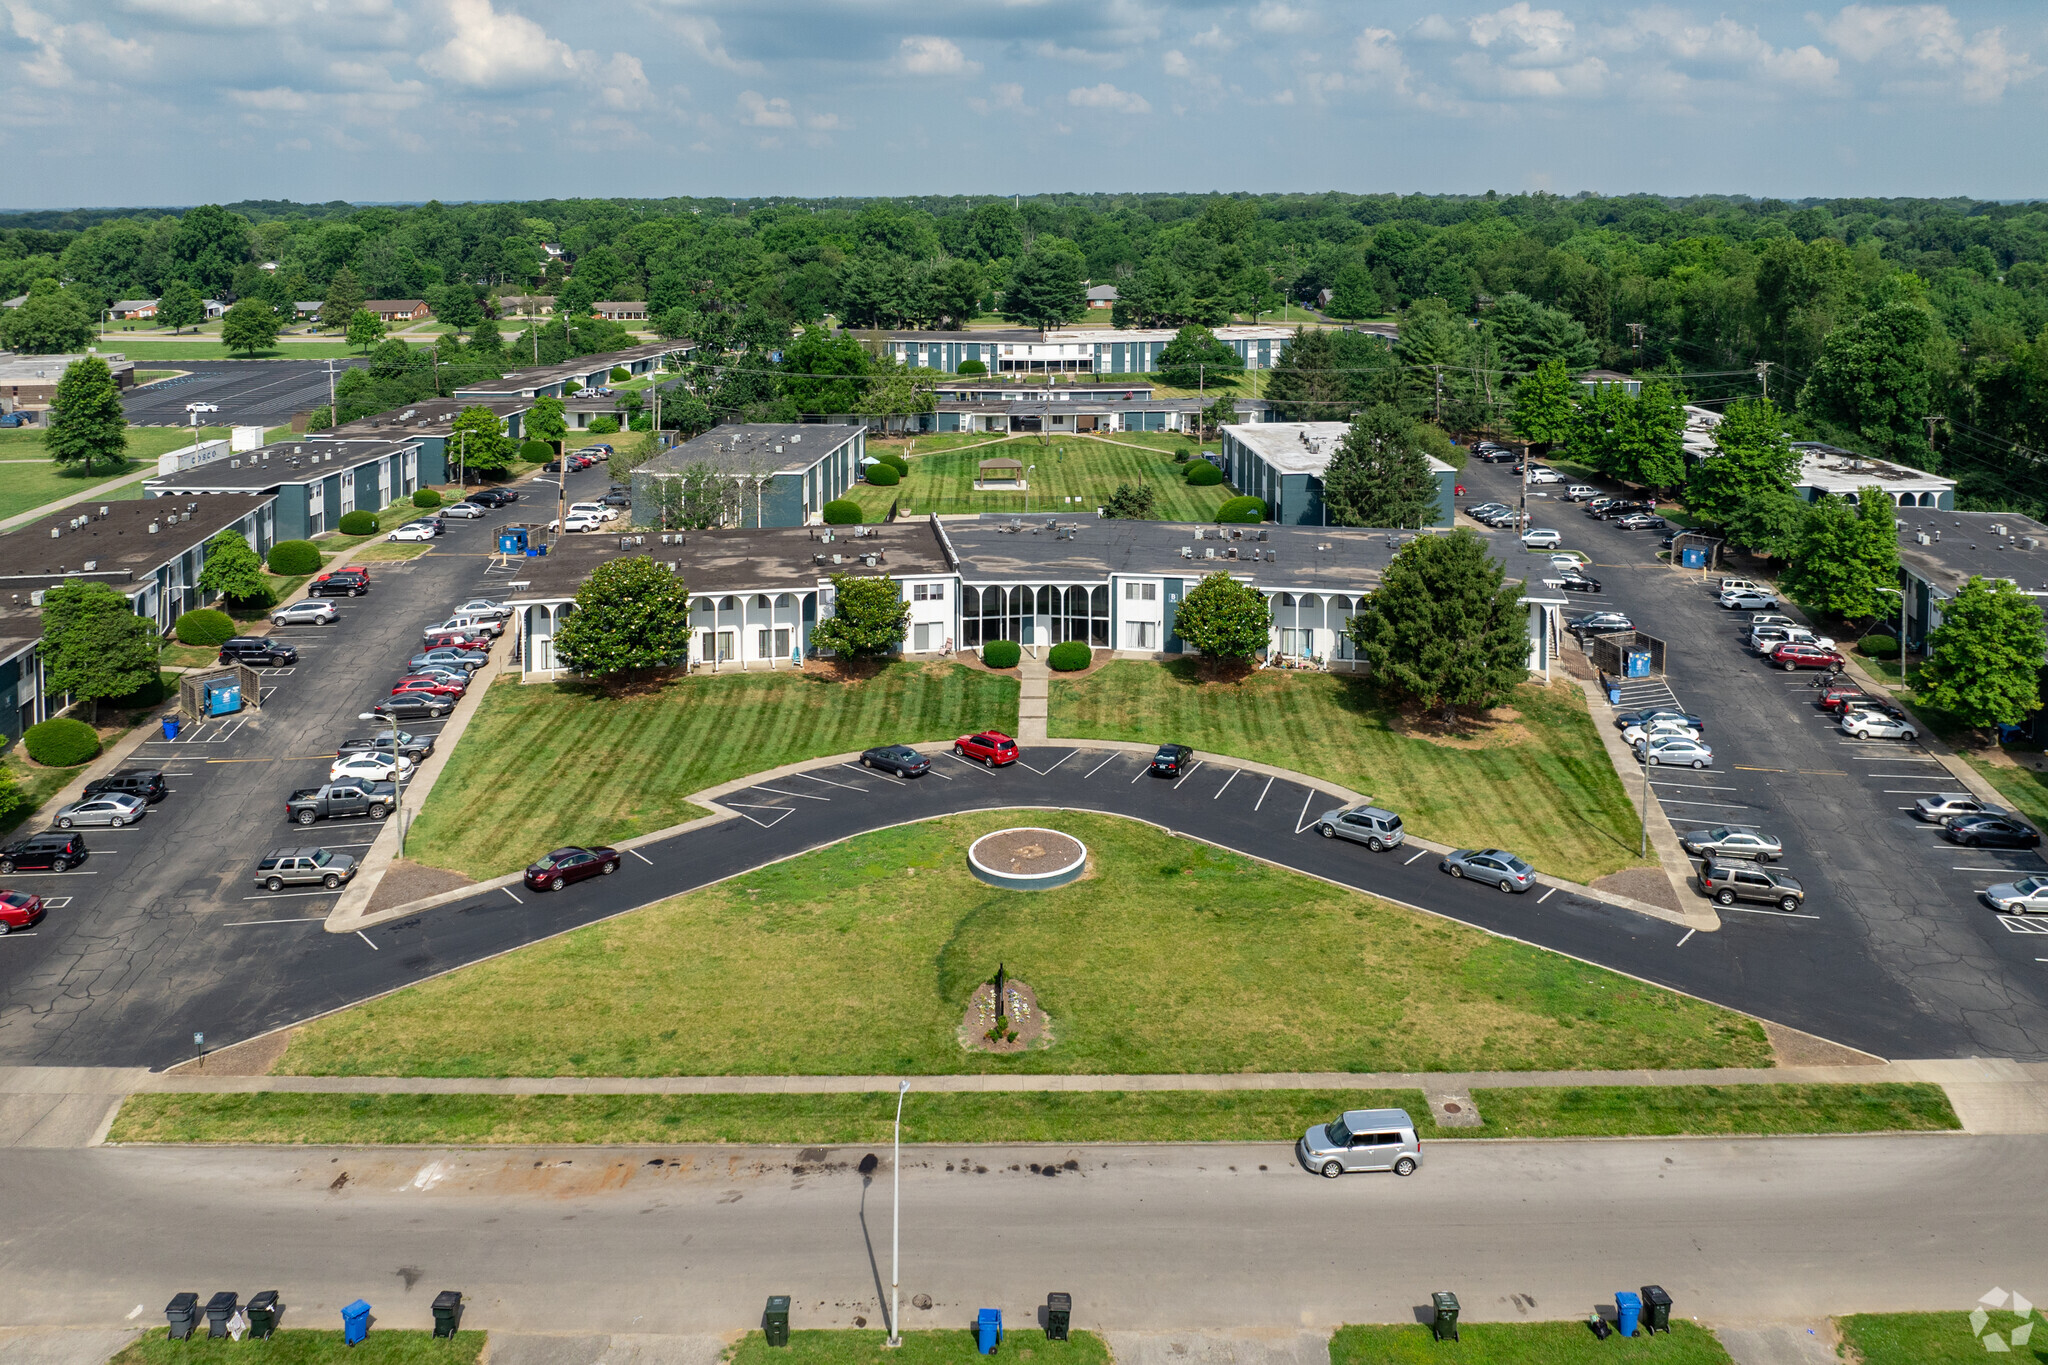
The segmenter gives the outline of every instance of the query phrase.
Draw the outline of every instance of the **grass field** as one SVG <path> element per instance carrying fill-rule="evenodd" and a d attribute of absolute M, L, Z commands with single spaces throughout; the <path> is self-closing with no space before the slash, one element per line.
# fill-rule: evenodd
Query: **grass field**
<path fill-rule="evenodd" d="M 1028 509 L 1040 513 L 1092 509 L 1104 503 L 1120 483 L 1148 483 L 1154 491 L 1153 519 L 1179 521 L 1208 521 L 1233 491 L 1225 484 L 1202 488 L 1188 486 L 1168 450 L 1149 442 L 1122 444 L 1082 437 L 1065 437 L 1043 445 L 1035 439 L 1013 439 L 966 449 L 926 452 L 920 440 L 908 477 L 894 488 L 857 485 L 846 495 L 859 503 L 870 520 L 879 519 L 893 502 L 916 513 L 1026 512 L 1027 494 L 1021 491 L 975 491 L 979 461 L 995 458 L 1015 459 L 1037 467 L 1029 472 Z M 1172 445 L 1193 447 L 1193 441 L 1177 440 Z M 1080 503 L 1066 503 L 1067 497 L 1080 497 Z"/>
<path fill-rule="evenodd" d="M 362 1343 L 351 1348 L 343 1343 L 337 1318 L 331 1329 L 282 1329 L 266 1340 L 248 1339 L 242 1342 L 208 1338 L 203 1313 L 198 1330 L 190 1340 L 172 1342 L 162 1326 L 137 1338 L 112 1358 L 108 1365 L 272 1365 L 374 1365 L 475 1365 L 487 1339 L 484 1331 L 461 1330 L 451 1339 L 435 1339 L 429 1330 L 398 1330 L 377 1324 Z M 430 1316 L 423 1305 L 418 1311 L 422 1319 Z"/>
<path fill-rule="evenodd" d="M 762 1332 L 753 1330 L 728 1349 L 727 1365 L 972 1365 L 980 1359 L 975 1336 L 966 1323 L 954 1329 L 903 1331 L 898 1348 L 885 1347 L 885 1330 L 791 1330 L 787 1347 L 769 1347 Z M 1108 1365 L 1110 1355 L 1105 1343 L 1094 1334 L 1076 1330 L 1066 1342 L 1048 1342 L 1036 1327 L 1010 1319 L 996 1359 L 1028 1357 L 1038 1365 Z"/>
<path fill-rule="evenodd" d="M 1664 1365 L 1728 1365 L 1731 1358 L 1712 1332 L 1684 1319 L 1674 1319 L 1671 1333 L 1598 1341 L 1585 1321 L 1559 1322 L 1460 1323 L 1460 1341 L 1436 1343 L 1429 1327 L 1420 1324 L 1340 1327 L 1329 1344 L 1331 1365 L 1529 1365 L 1577 1365 L 1581 1362 L 1656 1361 Z"/>
<path fill-rule="evenodd" d="M 1840 1317 L 1836 1321 L 1845 1343 L 1857 1353 L 1862 1365 L 1959 1365 L 1986 1360 L 1988 1352 L 1983 1340 L 1976 1335 L 1967 1312 L 1865 1314 Z M 2038 1311 L 2026 1319 L 2033 1325 L 2027 1343 L 2010 1346 L 2011 1332 L 2024 1324 L 2017 1315 L 2004 1310 L 1988 1313 L 1985 1334 L 1998 1333 L 2013 1362 L 2048 1362 L 2048 1329 Z"/>
<path fill-rule="evenodd" d="M 349 346 L 344 340 L 282 340 L 271 348 L 253 353 L 231 352 L 220 341 L 217 334 L 194 336 L 188 333 L 184 338 L 138 338 L 110 335 L 101 349 L 106 352 L 119 354 L 134 362 L 195 361 L 235 359 L 321 359 L 361 356 L 362 352 Z"/>
<path fill-rule="evenodd" d="M 226 427 L 167 427 L 131 426 L 126 430 L 128 462 L 120 472 L 103 468 L 89 477 L 72 473 L 46 461 L 43 429 L 0 429 L 0 519 L 15 516 L 128 474 L 132 481 L 99 496 L 108 501 L 142 497 L 141 479 L 154 475 L 156 456 L 205 440 L 224 439 L 230 434 Z M 276 428 L 267 435 L 274 440 L 288 428 Z"/>
<path fill-rule="evenodd" d="M 1732 1012 L 1111 816 L 981 812 L 874 832 L 459 971 L 305 1025 L 279 1067 L 292 1073 L 422 1075 L 918 1074 L 962 1072 L 1155 1073 L 1302 1070 L 1362 1071 L 1771 1065 L 1762 1027 Z M 962 850 L 977 835 L 1023 819 L 1069 831 L 1092 849 L 1094 875 L 1069 887 L 1025 897 L 985 886 L 966 871 Z M 965 1050 L 955 1036 L 971 992 L 1000 965 L 1035 989 L 1057 1039 L 1052 1047 L 999 1057 Z M 520 858 L 548 842 L 527 835 L 522 804 L 489 803 L 450 784 L 464 753 L 540 748 L 554 731 L 522 713 L 498 712 L 501 742 L 465 743 L 433 794 L 476 822 L 476 841 Z M 549 807 L 595 801 L 614 765 L 562 742 L 572 761 L 488 784 L 494 790 L 552 792 Z M 634 731 L 648 753 L 689 752 L 693 739 L 673 740 L 640 727 Z M 747 767 L 770 761 L 755 742 Z M 704 706 L 713 733 L 726 716 Z"/>
<path fill-rule="evenodd" d="M 1232 683 L 1202 682 L 1198 663 L 1115 661 L 1083 680 L 1054 679 L 1050 695 L 1049 733 L 1070 738 L 1172 737 L 1197 749 L 1271 763 L 1337 781 L 1390 806 L 1419 836 L 1458 846 L 1508 847 L 1552 874 L 1582 882 L 1636 864 L 1636 818 L 1577 691 L 1526 685 L 1489 735 L 1456 747 L 1411 732 L 1400 711 L 1367 682 L 1342 674 L 1260 672 Z"/>
<path fill-rule="evenodd" d="M 411 836 L 411 850 L 418 859 L 483 879 L 518 869 L 538 850 L 566 843 L 606 842 L 654 830 L 706 813 L 686 803 L 686 796 L 720 782 L 798 759 L 859 750 L 887 738 L 903 742 L 948 739 L 989 726 L 1014 727 L 1017 713 L 1017 680 L 957 666 L 897 663 L 862 683 L 834 683 L 819 671 L 693 676 L 650 694 L 614 700 L 575 685 L 502 683 L 491 688 L 437 783 Z"/>
<path fill-rule="evenodd" d="M 1438 1129 L 1419 1090 L 1287 1090 L 914 1094 L 905 1109 L 904 1140 L 918 1143 L 1037 1142 L 1292 1142 L 1311 1126 L 1349 1109 L 1399 1107 L 1412 1115 L 1422 1140 L 1580 1136 L 1763 1135 L 1954 1129 L 1958 1122 L 1935 1085 L 1819 1086 L 1787 1084 L 1732 1087 L 1618 1087 L 1474 1092 L 1484 1123 L 1480 1128 Z M 512 1145 L 692 1143 L 863 1144 L 889 1141 L 896 1097 L 886 1094 L 666 1096 L 357 1095 L 257 1092 L 242 1094 L 140 1094 L 126 1100 L 109 1139 L 118 1142 L 301 1144 L 489 1144 Z M 1597 1125 L 1577 1122 L 1597 1113 Z"/>

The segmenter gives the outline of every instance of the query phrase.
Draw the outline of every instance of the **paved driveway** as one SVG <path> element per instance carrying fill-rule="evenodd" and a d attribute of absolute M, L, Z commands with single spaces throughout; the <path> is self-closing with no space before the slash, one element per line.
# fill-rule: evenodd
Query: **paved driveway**
<path fill-rule="evenodd" d="M 187 405 L 196 402 L 218 403 L 219 411 L 200 415 L 200 425 L 282 425 L 295 414 L 328 404 L 329 362 L 322 360 L 208 360 L 187 362 L 167 361 L 138 362 L 138 369 L 188 369 L 187 375 L 123 393 L 124 409 L 129 422 L 140 425 L 191 425 Z M 332 361 L 337 377 L 343 369 L 368 363 L 358 357 Z"/>
<path fill-rule="evenodd" d="M 1814 706 L 1813 675 L 1778 672 L 1747 651 L 1743 639 L 1749 613 L 1721 610 L 1712 580 L 1656 562 L 1659 531 L 1626 532 L 1555 499 L 1531 500 L 1535 523 L 1564 530 L 1564 547 L 1590 553 L 1606 592 L 1584 609 L 1623 609 L 1640 629 L 1667 641 L 1668 682 L 1682 704 L 1706 721 L 1714 769 L 1653 771 L 1651 783 L 1676 828 L 1725 822 L 1757 824 L 1784 840 L 1782 864 L 1809 891 L 1803 919 L 1760 908 L 1723 910 L 1723 939 L 1740 944 L 1751 962 L 1778 955 L 1790 966 L 1787 1000 L 1763 1015 L 1839 997 L 1850 979 L 1875 992 L 1865 1011 L 1928 1020 L 1960 1053 L 2033 1058 L 2048 1054 L 2048 917 L 1998 917 L 1975 898 L 1982 887 L 2048 867 L 2036 852 L 1959 850 L 1909 814 L 1916 797 L 1956 787 L 1939 762 L 1916 743 L 1851 739 Z M 1518 480 L 1505 467 L 1472 463 L 1463 474 L 1470 500 L 1513 500 Z M 1512 564 L 1522 554 L 1510 534 L 1492 533 Z M 1545 557 L 1533 555 L 1528 568 L 1540 576 Z"/>

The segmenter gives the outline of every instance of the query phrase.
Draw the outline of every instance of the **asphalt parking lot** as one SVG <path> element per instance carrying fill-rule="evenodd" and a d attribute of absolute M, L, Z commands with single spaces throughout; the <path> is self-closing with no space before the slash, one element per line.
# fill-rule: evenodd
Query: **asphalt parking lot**
<path fill-rule="evenodd" d="M 187 362 L 169 361 L 138 362 L 137 369 L 190 369 L 186 375 L 123 392 L 124 411 L 131 425 L 192 425 L 188 405 L 197 402 L 216 404 L 219 411 L 200 414 L 199 425 L 282 425 L 297 413 L 327 405 L 329 394 L 329 362 L 324 360 L 234 360 L 212 359 Z M 334 372 L 368 363 L 359 357 L 333 360 Z"/>
<path fill-rule="evenodd" d="M 2048 917 L 1999 916 L 1977 899 L 1983 887 L 2048 868 L 2038 851 L 1960 849 L 1909 813 L 1916 797 L 1957 788 L 1938 760 L 1915 742 L 1852 739 L 1814 705 L 1813 674 L 1775 671 L 1744 646 L 1749 614 L 1719 608 L 1714 575 L 1672 569 L 1655 560 L 1660 531 L 1627 532 L 1554 498 L 1532 499 L 1533 524 L 1562 530 L 1565 549 L 1588 552 L 1605 591 L 1572 611 L 1617 609 L 1667 645 L 1667 686 L 1680 704 L 1705 720 L 1713 768 L 1652 770 L 1649 780 L 1675 827 L 1682 831 L 1720 823 L 1756 824 L 1785 842 L 1784 868 L 1803 883 L 1808 899 L 1796 918 L 1764 907 L 1723 907 L 1721 938 L 1753 945 L 1748 956 L 1782 953 L 1804 963 L 1809 979 L 1800 989 L 1820 997 L 1840 996 L 1844 977 L 1869 981 L 1900 1020 L 1918 1014 L 1967 1053 L 2032 1059 L 2048 1052 Z M 1462 475 L 1471 502 L 1492 496 L 1511 502 L 1520 482 L 1507 467 L 1472 463 Z M 1512 565 L 1522 553 L 1511 533 L 1490 533 Z M 1540 578 L 1544 557 L 1535 554 L 1529 571 Z"/>

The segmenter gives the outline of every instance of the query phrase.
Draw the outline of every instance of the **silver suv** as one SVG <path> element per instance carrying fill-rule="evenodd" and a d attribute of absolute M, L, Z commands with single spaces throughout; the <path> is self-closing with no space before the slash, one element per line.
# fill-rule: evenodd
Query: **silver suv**
<path fill-rule="evenodd" d="M 1343 838 L 1362 843 L 1375 852 L 1401 844 L 1405 837 L 1400 817 L 1393 812 L 1367 804 L 1331 810 L 1318 817 L 1317 832 L 1326 838 Z"/>
<path fill-rule="evenodd" d="M 1740 900 L 1771 904 L 1784 913 L 1794 913 L 1802 907 L 1804 895 L 1803 886 L 1789 874 L 1752 864 L 1719 864 L 1709 861 L 1700 869 L 1700 882 L 1703 891 L 1718 905 L 1731 906 Z"/>
<path fill-rule="evenodd" d="M 1402 1109 L 1348 1110 L 1336 1121 L 1311 1127 L 1297 1145 L 1297 1155 L 1307 1169 L 1333 1179 L 1346 1172 L 1388 1170 L 1404 1177 L 1413 1173 L 1421 1161 L 1421 1145 L 1409 1114 Z"/>
<path fill-rule="evenodd" d="M 353 878 L 358 867 L 354 856 L 316 847 L 276 849 L 266 854 L 259 864 L 255 879 L 258 885 L 271 892 L 280 892 L 287 886 L 316 884 L 332 890 Z"/>

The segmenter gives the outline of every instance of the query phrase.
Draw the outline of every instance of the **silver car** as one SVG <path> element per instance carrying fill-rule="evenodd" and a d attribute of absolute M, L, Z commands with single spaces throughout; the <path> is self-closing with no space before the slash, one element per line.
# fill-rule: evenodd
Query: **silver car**
<path fill-rule="evenodd" d="M 1455 878 L 1467 878 L 1491 883 L 1504 893 L 1524 893 L 1534 885 L 1534 868 L 1510 852 L 1494 849 L 1473 851 L 1460 849 L 1449 853 L 1440 863 L 1440 869 Z"/>
<path fill-rule="evenodd" d="M 1916 818 L 1929 823 L 1940 824 L 1955 816 L 1980 814 L 2004 816 L 2009 813 L 2004 809 L 1984 801 L 1966 792 L 1946 792 L 1919 798 L 1913 808 Z"/>
<path fill-rule="evenodd" d="M 54 822 L 58 828 L 68 829 L 78 826 L 103 826 L 122 827 L 141 819 L 147 811 L 147 801 L 129 794 L 108 792 L 62 807 L 56 814 Z"/>
<path fill-rule="evenodd" d="M 318 625 L 331 623 L 338 620 L 339 612 L 328 602 L 321 599 L 308 599 L 273 611 L 271 618 L 274 624 L 280 626 L 310 624 Z"/>
<path fill-rule="evenodd" d="M 1779 839 L 1748 826 L 1721 825 L 1687 832 L 1679 836 L 1682 847 L 1690 854 L 1716 859 L 1727 857 L 1743 857 L 1766 863 L 1783 856 L 1783 846 Z"/>
<path fill-rule="evenodd" d="M 1639 756 L 1650 766 L 1688 765 L 1695 769 L 1710 767 L 1714 759 L 1712 749 L 1701 741 L 1679 737 L 1663 737 L 1638 745 Z"/>
<path fill-rule="evenodd" d="M 483 518 L 490 515 L 490 509 L 476 503 L 464 501 L 452 504 L 440 509 L 441 516 L 465 519 Z"/>
<path fill-rule="evenodd" d="M 1311 1127 L 1297 1145 L 1297 1156 L 1306 1168 L 1331 1179 L 1352 1171 L 1390 1170 L 1403 1177 L 1413 1174 L 1421 1162 L 1421 1145 L 1409 1114 L 1402 1109 L 1348 1110 L 1336 1121 Z"/>
<path fill-rule="evenodd" d="M 1375 852 L 1401 844 L 1405 837 L 1400 817 L 1393 812 L 1367 804 L 1327 811 L 1319 817 L 1316 824 L 1317 832 L 1326 838 L 1344 838 L 1362 843 Z"/>
<path fill-rule="evenodd" d="M 2048 878 L 2026 877 L 2014 883 L 1992 885 L 1981 893 L 1984 900 L 2000 913 L 2009 914 L 2048 913 Z"/>

